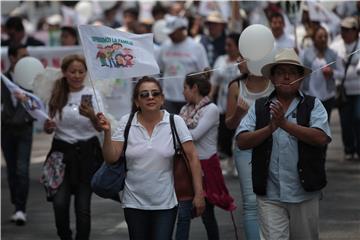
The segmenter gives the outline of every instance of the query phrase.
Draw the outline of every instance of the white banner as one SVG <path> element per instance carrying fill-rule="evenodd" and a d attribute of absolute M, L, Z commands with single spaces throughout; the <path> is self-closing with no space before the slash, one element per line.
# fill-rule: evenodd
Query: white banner
<path fill-rule="evenodd" d="M 122 77 L 118 76 L 105 82 L 100 80 L 94 80 L 95 87 L 104 97 L 105 108 L 107 113 L 111 113 L 117 121 L 125 114 L 130 112 L 131 108 L 131 100 L 133 85 L 131 81 Z M 29 55 L 38 59 L 47 67 L 60 68 L 61 62 L 64 56 L 71 54 L 84 54 L 80 45 L 75 47 L 27 47 Z M 2 72 L 6 72 L 10 65 L 7 55 L 7 47 L 1 47 L 1 68 Z M 41 89 L 37 89 L 34 91 L 51 91 L 55 79 L 48 78 L 51 83 L 47 83 L 44 79 L 42 84 L 47 84 L 38 86 Z M 50 97 L 50 92 L 46 92 L 38 96 L 46 95 Z"/>
<path fill-rule="evenodd" d="M 63 57 L 70 54 L 82 54 L 83 56 L 82 48 L 79 46 L 75 46 L 73 47 L 27 47 L 30 56 L 38 59 L 43 63 L 44 67 L 49 67 L 60 68 L 61 62 Z M 1 72 L 5 72 L 9 68 L 10 64 L 7 53 L 9 48 L 5 47 L 1 47 Z"/>
<path fill-rule="evenodd" d="M 161 73 L 155 59 L 153 45 L 153 34 L 143 34 L 139 35 L 130 33 L 123 32 L 104 26 L 79 25 L 78 27 L 80 36 L 83 46 L 83 48 L 91 78 L 95 80 L 116 79 L 120 78 L 125 79 L 147 75 L 151 75 Z"/>

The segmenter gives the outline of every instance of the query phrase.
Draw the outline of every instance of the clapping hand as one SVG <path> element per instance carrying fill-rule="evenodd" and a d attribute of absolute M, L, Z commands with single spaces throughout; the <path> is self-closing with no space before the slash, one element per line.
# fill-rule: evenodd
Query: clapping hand
<path fill-rule="evenodd" d="M 271 120 L 271 126 L 275 129 L 282 126 L 285 122 L 284 111 L 283 106 L 280 101 L 276 100 L 270 103 L 270 113 L 272 117 Z"/>

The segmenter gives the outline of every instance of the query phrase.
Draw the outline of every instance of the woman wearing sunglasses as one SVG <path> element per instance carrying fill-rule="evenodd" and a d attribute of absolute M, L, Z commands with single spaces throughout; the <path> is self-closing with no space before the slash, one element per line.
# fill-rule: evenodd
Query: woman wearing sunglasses
<path fill-rule="evenodd" d="M 229 194 L 225 184 L 220 165 L 220 161 L 217 152 L 217 139 L 219 123 L 219 111 L 217 106 L 211 102 L 208 96 L 211 86 L 209 79 L 209 72 L 200 74 L 188 74 L 185 80 L 183 94 L 187 103 L 180 111 L 180 116 L 184 119 L 186 124 L 189 129 L 198 153 L 202 169 L 206 204 L 205 210 L 201 217 L 207 232 L 208 239 L 220 239 L 218 225 L 215 217 L 214 208 L 215 205 L 229 211 L 233 211 L 236 207 L 233 199 Z M 185 240 L 189 239 L 190 222 L 192 217 L 191 212 L 193 207 L 191 201 L 180 201 L 176 233 L 176 240 Z"/>
<path fill-rule="evenodd" d="M 177 212 L 178 203 L 176 198 L 173 181 L 173 163 L 174 149 L 168 112 L 161 109 L 164 102 L 164 96 L 160 84 L 154 78 L 144 77 L 136 83 L 133 93 L 133 110 L 134 116 L 132 120 L 127 143 L 126 153 L 127 173 L 124 190 L 121 195 L 121 199 L 130 239 L 142 239 L 165 240 L 171 239 Z M 183 148 L 189 159 L 193 180 L 195 195 L 193 201 L 196 211 L 196 215 L 201 215 L 205 207 L 202 186 L 201 171 L 195 148 L 190 134 L 184 122 L 180 117 L 175 115 L 174 118 L 177 131 Z M 111 137 L 111 124 L 101 112 L 98 116 L 98 123 L 104 131 L 104 139 L 103 150 L 104 160 L 108 163 L 115 163 L 119 158 L 123 147 L 125 126 L 129 118 L 129 114 L 121 118 L 119 126 Z"/>

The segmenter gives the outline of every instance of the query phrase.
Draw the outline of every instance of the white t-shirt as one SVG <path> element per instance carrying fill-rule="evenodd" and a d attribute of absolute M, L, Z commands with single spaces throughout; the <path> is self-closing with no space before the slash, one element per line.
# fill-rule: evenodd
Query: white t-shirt
<path fill-rule="evenodd" d="M 275 48 L 279 50 L 285 48 L 295 48 L 295 40 L 293 36 L 289 34 L 285 33 L 277 39 L 275 39 Z"/>
<path fill-rule="evenodd" d="M 268 96 L 273 92 L 274 88 L 273 84 L 269 80 L 268 86 L 261 92 L 256 92 L 258 93 L 251 92 L 248 90 L 244 81 L 239 81 L 240 86 L 239 87 L 239 97 L 240 97 L 247 103 L 249 107 L 254 104 L 257 99 Z"/>
<path fill-rule="evenodd" d="M 57 126 L 55 132 L 54 138 L 59 139 L 65 141 L 69 143 L 74 143 L 81 140 L 86 140 L 98 135 L 98 133 L 93 126 L 90 119 L 79 114 L 79 107 L 81 103 L 81 95 L 92 95 L 92 104 L 94 108 L 95 113 L 99 112 L 98 106 L 96 102 L 93 89 L 85 85 L 84 88 L 77 92 L 70 92 L 69 95 L 67 104 L 63 107 L 62 112 L 62 117 L 60 120 L 58 112 L 54 119 Z M 96 95 L 101 111 L 103 108 L 103 104 L 100 93 L 96 91 Z"/>
<path fill-rule="evenodd" d="M 334 79 L 325 79 L 323 72 L 317 69 L 319 69 L 327 64 L 326 59 L 324 58 L 320 58 L 316 57 L 312 63 L 311 69 L 317 70 L 319 71 L 313 71 L 313 72 L 310 76 L 309 86 L 309 90 L 305 93 L 318 98 L 322 101 L 325 101 L 333 97 L 335 97 L 335 87 L 333 88 L 329 88 L 327 84 L 327 81 L 334 81 Z M 336 58 L 335 69 L 333 69 L 333 75 L 335 79 L 338 78 L 343 77 L 344 70 L 343 68 L 341 58 L 340 60 L 339 56 Z"/>
<path fill-rule="evenodd" d="M 236 61 L 232 62 L 229 61 L 229 57 L 226 55 L 222 55 L 217 58 L 214 65 L 214 69 L 219 69 L 215 71 L 214 71 L 211 77 L 211 84 L 219 87 L 218 93 L 217 104 L 219 108 L 220 113 L 225 113 L 226 111 L 227 106 L 228 84 L 233 80 L 241 75 L 241 74 L 236 64 Z"/>
<path fill-rule="evenodd" d="M 350 65 L 349 66 L 347 70 L 346 80 L 345 80 L 344 84 L 346 91 L 347 95 L 359 95 L 360 93 L 360 72 L 358 71 L 358 67 L 360 63 L 360 53 L 358 52 L 354 54 L 353 54 Z M 333 49 L 343 61 L 345 59 L 347 60 L 349 56 L 354 49 L 355 42 L 351 44 L 345 44 L 342 38 L 337 39 L 339 40 L 334 41 L 331 45 L 331 49 Z M 342 79 L 338 77 L 336 80 L 339 85 Z M 357 45 L 356 50 L 360 49 L 360 40 Z M 341 61 L 339 61 L 343 64 L 343 68 L 345 68 L 345 64 Z M 345 71 L 345 69 L 342 70 Z"/>
<path fill-rule="evenodd" d="M 163 118 L 155 127 L 151 136 L 149 136 L 148 132 L 140 123 L 137 118 L 137 113 L 133 118 L 129 132 L 126 153 L 127 175 L 125 181 L 125 186 L 121 198 L 123 208 L 133 208 L 147 210 L 171 209 L 178 204 L 174 188 L 173 173 L 173 163 L 174 149 L 169 118 L 170 114 L 165 109 Z M 191 135 L 183 119 L 179 116 L 175 114 L 174 120 L 179 137 L 182 143 L 192 140 Z M 115 131 L 112 137 L 113 141 L 124 142 L 124 130 L 129 117 L 129 113 L 121 118 L 119 126 Z"/>
<path fill-rule="evenodd" d="M 201 109 L 202 112 L 197 125 L 194 129 L 190 129 L 191 134 L 200 160 L 204 160 L 208 159 L 217 152 L 217 141 L 219 121 L 219 112 L 218 108 L 214 103 L 210 103 Z"/>
<path fill-rule="evenodd" d="M 206 54 L 204 47 L 200 44 L 195 42 L 192 38 L 188 37 L 184 41 L 177 44 L 172 43 L 171 40 L 165 41 L 161 47 L 160 52 L 157 60 L 160 68 L 163 73 L 165 78 L 167 77 L 176 76 L 176 77 L 165 79 L 163 79 L 163 87 L 166 100 L 181 102 L 185 101 L 183 94 L 182 95 L 185 76 L 189 73 L 194 72 L 199 72 L 204 70 L 204 68 L 209 66 L 208 60 Z"/>

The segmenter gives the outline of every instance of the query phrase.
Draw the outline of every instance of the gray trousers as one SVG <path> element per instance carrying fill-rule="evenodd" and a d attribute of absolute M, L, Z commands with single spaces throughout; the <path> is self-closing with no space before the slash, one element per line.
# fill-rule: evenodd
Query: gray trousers
<path fill-rule="evenodd" d="M 260 234 L 262 240 L 315 240 L 319 239 L 319 230 L 318 226 L 319 218 L 319 199 L 318 197 L 299 203 L 286 203 L 275 201 L 271 201 L 261 196 L 257 196 L 258 212 L 259 216 Z"/>

